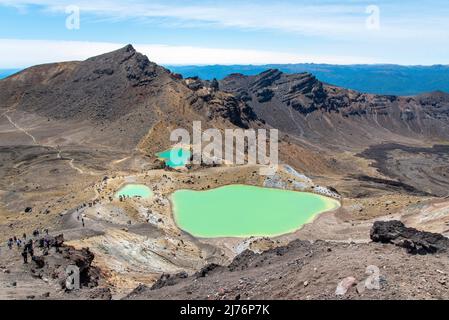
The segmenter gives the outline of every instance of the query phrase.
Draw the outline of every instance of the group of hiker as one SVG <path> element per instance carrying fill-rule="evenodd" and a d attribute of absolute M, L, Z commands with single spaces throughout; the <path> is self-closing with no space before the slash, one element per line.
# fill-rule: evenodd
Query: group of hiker
<path fill-rule="evenodd" d="M 81 220 L 82 227 L 84 228 L 85 226 L 85 222 L 84 217 L 85 219 L 85 215 L 83 212 L 82 214 L 78 214 L 77 216 L 77 220 L 79 221 Z"/>
<path fill-rule="evenodd" d="M 130 199 L 132 198 L 128 195 L 119 195 L 119 201 L 122 202 L 126 200 L 126 199 Z"/>
<path fill-rule="evenodd" d="M 26 234 L 24 233 L 21 238 L 15 236 L 8 239 L 7 244 L 8 248 L 12 251 L 13 245 L 17 246 L 18 249 L 22 249 L 22 254 L 24 264 L 28 264 L 28 255 L 33 259 L 34 255 L 34 242 L 32 238 L 28 239 Z M 39 240 L 43 242 L 39 244 L 43 249 L 45 255 L 47 255 L 50 247 L 50 240 L 48 237 L 48 229 L 44 229 L 43 232 L 46 236 Z M 36 240 L 40 234 L 39 230 L 34 230 L 32 234 Z M 23 249 L 22 247 L 23 244 Z"/>

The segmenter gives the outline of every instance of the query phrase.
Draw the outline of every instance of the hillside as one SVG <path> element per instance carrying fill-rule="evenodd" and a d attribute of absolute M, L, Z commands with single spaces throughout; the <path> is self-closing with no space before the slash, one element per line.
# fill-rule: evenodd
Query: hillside
<path fill-rule="evenodd" d="M 325 84 L 321 82 L 313 75 L 308 73 L 292 74 L 286 74 L 274 68 L 254 76 L 246 76 L 239 74 L 232 74 L 220 81 L 220 89 L 235 94 L 249 104 L 258 116 L 268 124 L 276 128 L 281 128 L 286 133 L 297 136 L 316 143 L 345 147 L 358 145 L 365 146 L 381 141 L 396 140 L 400 136 L 419 139 L 438 139 L 448 137 L 448 128 L 449 94 L 437 92 L 415 97 L 404 97 L 364 94 L 351 90 Z"/>
<path fill-rule="evenodd" d="M 286 245 L 258 253 L 248 250 L 241 253 L 227 266 L 210 265 L 188 278 L 164 277 L 153 287 L 140 286 L 128 295 L 126 299 L 181 299 L 190 300 L 201 299 L 224 300 L 239 300 L 292 299 L 296 300 L 337 299 L 385 299 L 447 299 L 446 280 L 448 256 L 444 249 L 440 256 L 430 255 L 414 255 L 389 243 L 341 243 L 318 241 L 311 243 L 307 241 L 295 240 Z M 340 282 L 351 279 L 342 294 L 335 294 Z M 378 284 L 370 286 L 373 270 L 377 270 Z M 419 232 L 414 235 L 415 242 L 418 237 L 425 237 Z"/>

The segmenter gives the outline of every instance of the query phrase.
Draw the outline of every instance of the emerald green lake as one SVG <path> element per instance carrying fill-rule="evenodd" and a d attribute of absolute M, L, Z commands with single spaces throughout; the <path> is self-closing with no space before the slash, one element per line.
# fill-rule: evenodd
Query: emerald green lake
<path fill-rule="evenodd" d="M 194 236 L 208 238 L 223 237 L 275 236 L 293 232 L 311 220 L 320 213 L 338 208 L 340 204 L 337 200 L 312 193 L 300 192 L 243 185 L 231 185 L 205 191 L 179 190 L 172 195 L 174 217 L 177 224 L 180 228 Z"/>
<path fill-rule="evenodd" d="M 167 165 L 168 166 L 174 168 L 182 166 L 186 166 L 185 165 L 190 158 L 191 154 L 190 150 L 185 149 L 181 148 L 172 148 L 174 149 L 169 149 L 162 152 L 156 154 L 156 156 L 164 160 Z M 174 156 L 172 158 L 172 152 Z"/>
<path fill-rule="evenodd" d="M 153 193 L 150 188 L 144 185 L 140 184 L 127 184 L 119 190 L 116 192 L 115 197 L 123 196 L 128 197 L 138 197 L 147 198 L 152 197 Z"/>

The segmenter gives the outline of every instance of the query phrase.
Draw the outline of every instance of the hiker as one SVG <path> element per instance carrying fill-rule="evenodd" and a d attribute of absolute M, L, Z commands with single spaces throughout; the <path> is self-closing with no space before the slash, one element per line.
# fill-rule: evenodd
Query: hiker
<path fill-rule="evenodd" d="M 16 244 L 18 248 L 20 248 L 22 243 L 22 241 L 21 240 L 17 238 L 16 240 Z"/>
<path fill-rule="evenodd" d="M 7 243 L 9 249 L 11 250 L 12 248 L 13 243 L 13 239 L 11 238 L 10 238 Z"/>
<path fill-rule="evenodd" d="M 81 220 L 83 228 L 85 227 L 85 224 L 84 217 L 81 217 Z"/>
<path fill-rule="evenodd" d="M 22 263 L 26 264 L 29 262 L 27 262 L 28 260 L 28 256 L 26 248 L 26 246 L 25 246 L 22 252 L 23 261 L 25 261 Z"/>
<path fill-rule="evenodd" d="M 46 256 L 48 255 L 50 248 L 50 242 L 46 237 L 43 242 L 43 255 Z"/>
<path fill-rule="evenodd" d="M 26 246 L 25 245 L 24 250 L 26 250 L 30 255 L 32 257 L 34 256 L 33 241 L 30 239 Z"/>
<path fill-rule="evenodd" d="M 26 234 L 27 233 L 23 233 L 22 239 L 23 237 L 24 240 L 23 241 L 25 242 L 27 237 Z"/>

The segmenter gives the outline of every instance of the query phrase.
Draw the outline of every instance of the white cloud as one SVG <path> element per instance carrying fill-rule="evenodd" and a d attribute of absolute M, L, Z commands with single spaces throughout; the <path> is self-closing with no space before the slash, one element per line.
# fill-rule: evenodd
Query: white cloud
<path fill-rule="evenodd" d="M 0 4 L 14 6 L 21 8 L 31 5 L 39 5 L 49 11 L 64 13 L 66 6 L 75 4 L 79 6 L 82 13 L 89 13 L 99 17 L 116 19 L 149 18 L 162 18 L 161 24 L 211 27 L 210 26 L 230 28 L 277 30 L 305 35 L 344 39 L 352 38 L 359 39 L 369 38 L 400 39 L 437 37 L 441 38 L 441 34 L 435 34 L 435 30 L 447 30 L 449 26 L 444 9 L 431 15 L 417 17 L 408 13 L 406 5 L 381 2 L 381 29 L 377 32 L 372 32 L 365 27 L 365 21 L 368 16 L 365 10 L 371 1 L 347 1 L 339 0 L 315 1 L 295 0 L 275 2 L 253 1 L 225 1 L 221 2 L 199 1 L 168 1 L 154 0 L 150 1 L 134 0 L 96 0 L 0 0 Z M 426 20 L 427 24 L 417 23 Z"/>
<path fill-rule="evenodd" d="M 160 64 L 176 64 L 180 65 L 197 64 L 259 64 L 282 63 L 302 63 L 306 62 L 340 64 L 378 63 L 383 61 L 380 61 L 364 57 L 320 55 L 304 55 L 282 52 L 257 50 L 229 49 L 183 46 L 172 46 L 156 44 L 134 44 L 136 50 L 148 56 L 150 60 Z M 97 55 L 118 49 L 124 46 L 124 43 L 91 42 L 75 41 L 31 40 L 7 39 L 0 39 L 0 68 L 21 68 L 37 64 L 66 61 L 81 60 Z"/>

